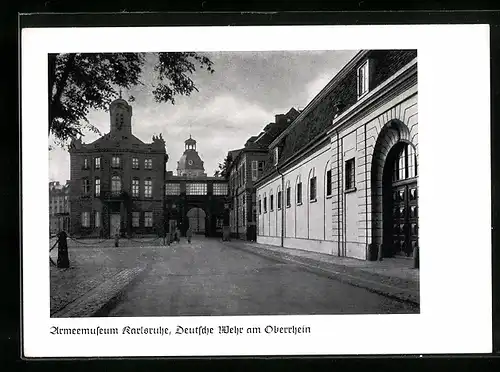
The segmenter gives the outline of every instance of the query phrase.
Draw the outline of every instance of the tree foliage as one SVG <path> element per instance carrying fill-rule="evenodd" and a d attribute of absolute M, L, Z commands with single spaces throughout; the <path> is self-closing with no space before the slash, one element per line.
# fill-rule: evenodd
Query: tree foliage
<path fill-rule="evenodd" d="M 78 135 L 82 135 L 84 129 L 99 133 L 98 129 L 87 120 L 87 116 L 90 110 L 99 109 L 105 110 L 114 99 L 118 97 L 120 88 L 129 89 L 138 85 L 145 85 L 141 79 L 146 61 L 146 53 L 104 53 L 92 54 L 78 53 L 76 54 L 50 54 L 48 58 L 49 80 L 49 131 L 60 143 L 64 143 L 69 139 Z M 155 101 L 175 104 L 175 95 L 183 95 L 188 96 L 197 89 L 191 77 L 197 68 L 213 73 L 213 64 L 208 57 L 192 52 L 177 52 L 173 53 L 157 53 L 157 60 L 153 70 L 155 83 L 151 89 Z"/>
<path fill-rule="evenodd" d="M 233 160 L 231 154 L 228 154 L 224 160 L 223 163 L 219 163 L 218 165 L 218 169 L 214 172 L 214 177 L 222 177 L 226 179 L 230 178 L 229 177 L 229 169 Z"/>

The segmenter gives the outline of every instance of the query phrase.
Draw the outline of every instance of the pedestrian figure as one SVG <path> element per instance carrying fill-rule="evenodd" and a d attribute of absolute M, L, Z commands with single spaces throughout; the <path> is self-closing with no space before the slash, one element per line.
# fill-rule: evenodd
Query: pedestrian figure
<path fill-rule="evenodd" d="M 176 228 L 175 233 L 175 241 L 178 243 L 180 243 L 180 232 L 179 228 Z"/>
<path fill-rule="evenodd" d="M 186 236 L 187 236 L 188 243 L 191 243 L 192 235 L 193 234 L 192 231 L 191 227 L 189 226 L 186 232 Z"/>
<path fill-rule="evenodd" d="M 67 239 L 67 235 L 65 231 L 61 231 L 58 235 L 58 254 L 57 267 L 60 268 L 69 268 L 69 259 L 68 254 Z"/>

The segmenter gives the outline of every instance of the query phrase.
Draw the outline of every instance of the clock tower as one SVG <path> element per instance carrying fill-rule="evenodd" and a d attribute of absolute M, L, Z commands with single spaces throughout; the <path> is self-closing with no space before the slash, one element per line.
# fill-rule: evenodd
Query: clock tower
<path fill-rule="evenodd" d="M 196 177 L 205 177 L 207 176 L 204 169 L 204 163 L 201 159 L 196 149 L 196 142 L 191 136 L 185 142 L 185 150 L 183 154 L 178 162 L 177 173 L 178 176 Z"/>
<path fill-rule="evenodd" d="M 119 98 L 112 102 L 109 109 L 110 115 L 111 133 L 118 135 L 132 134 L 131 127 L 132 107 L 125 100 L 121 98 L 121 93 Z"/>

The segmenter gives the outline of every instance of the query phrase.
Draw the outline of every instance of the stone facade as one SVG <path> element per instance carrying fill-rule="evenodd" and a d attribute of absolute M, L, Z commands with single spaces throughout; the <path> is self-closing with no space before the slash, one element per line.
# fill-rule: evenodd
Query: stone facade
<path fill-rule="evenodd" d="M 164 229 L 163 212 L 165 168 L 168 158 L 165 147 L 165 142 L 161 136 L 153 136 L 151 143 L 145 143 L 133 135 L 131 122 L 132 108 L 126 101 L 120 98 L 110 104 L 110 132 L 90 144 L 83 143 L 81 139 L 73 139 L 70 146 L 70 167 L 71 189 L 70 195 L 71 209 L 71 235 L 83 237 L 111 237 L 117 234 L 124 236 L 149 235 L 162 234 Z"/>
<path fill-rule="evenodd" d="M 418 245 L 417 172 L 418 157 L 417 64 L 416 51 L 411 50 L 361 51 L 346 65 L 304 110 L 290 126 L 270 144 L 266 172 L 257 183 L 257 203 L 260 207 L 257 242 L 363 259 L 375 259 L 380 255 L 410 254 Z M 276 196 L 281 190 L 281 208 L 277 208 Z M 270 205 L 271 194 L 274 201 L 273 209 Z M 274 157 L 277 150 L 278 154 L 277 166 Z"/>

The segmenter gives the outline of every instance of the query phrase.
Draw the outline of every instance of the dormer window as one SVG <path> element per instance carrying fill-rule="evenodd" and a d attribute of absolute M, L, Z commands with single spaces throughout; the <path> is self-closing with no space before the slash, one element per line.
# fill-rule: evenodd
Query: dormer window
<path fill-rule="evenodd" d="M 369 77 L 370 71 L 369 67 L 370 65 L 369 60 L 366 60 L 359 68 L 358 66 L 357 75 L 357 91 L 358 99 L 368 93 L 370 87 L 369 86 Z"/>
<path fill-rule="evenodd" d="M 276 166 L 278 164 L 279 160 L 279 149 L 280 148 L 276 147 L 274 149 L 274 165 Z"/>

